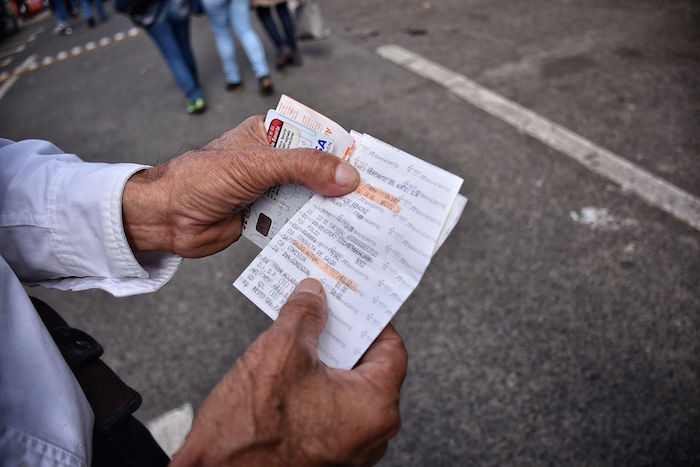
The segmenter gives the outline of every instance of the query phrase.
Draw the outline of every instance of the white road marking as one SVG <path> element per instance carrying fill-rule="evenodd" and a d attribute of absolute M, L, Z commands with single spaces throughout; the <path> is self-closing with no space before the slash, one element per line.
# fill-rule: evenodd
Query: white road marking
<path fill-rule="evenodd" d="M 588 207 L 582 207 L 579 211 L 570 211 L 569 216 L 574 222 L 587 226 L 595 230 L 603 230 L 616 231 L 625 228 L 634 228 L 638 226 L 638 222 L 634 219 L 628 218 L 624 219 L 620 219 L 612 215 L 607 208 Z"/>
<path fill-rule="evenodd" d="M 92 41 L 87 42 L 84 47 L 80 46 L 73 47 L 70 52 L 62 51 L 57 54 L 55 59 L 49 56 L 45 57 L 41 63 L 32 64 L 26 67 L 18 66 L 12 73 L 4 72 L 0 73 L 0 85 L 11 78 L 30 71 L 34 71 L 42 67 L 48 66 L 54 63 L 63 61 L 71 56 L 75 57 L 80 55 L 84 52 L 89 52 L 95 50 L 99 47 L 106 47 L 112 44 L 112 39 L 108 37 L 103 37 L 98 42 Z M 0 67 L 5 67 L 12 63 L 13 59 L 13 55 L 26 49 L 26 44 L 21 44 L 17 46 L 13 45 L 0 50 L 0 58 L 7 57 L 0 63 Z M 138 36 L 140 32 L 138 28 L 132 28 L 125 32 L 119 32 L 114 34 L 114 41 L 118 42 Z M 33 40 L 32 37 L 36 38 L 36 34 L 43 32 L 43 27 L 35 34 L 27 41 Z"/>
<path fill-rule="evenodd" d="M 0 87 L 0 100 L 5 95 L 18 79 L 18 75 L 15 75 L 6 80 Z M 36 55 L 32 55 L 26 59 L 18 68 L 21 71 L 35 63 Z"/>
<path fill-rule="evenodd" d="M 180 448 L 192 424 L 194 412 L 191 404 L 187 403 L 161 415 L 147 423 L 146 426 L 161 447 L 170 458 Z"/>
<path fill-rule="evenodd" d="M 467 102 L 510 124 L 520 131 L 526 133 L 580 163 L 590 170 L 618 184 L 622 189 L 633 193 L 650 205 L 666 212 L 700 231 L 700 198 L 689 193 L 604 148 L 561 126 L 457 73 L 399 46 L 388 45 L 380 47 L 376 50 L 377 54 L 386 59 L 444 87 L 452 93 Z"/>
<path fill-rule="evenodd" d="M 11 48 L 1 53 L 0 54 L 0 58 L 2 58 L 19 53 L 25 50 L 26 49 L 26 45 L 24 43 L 19 45 L 14 48 Z"/>

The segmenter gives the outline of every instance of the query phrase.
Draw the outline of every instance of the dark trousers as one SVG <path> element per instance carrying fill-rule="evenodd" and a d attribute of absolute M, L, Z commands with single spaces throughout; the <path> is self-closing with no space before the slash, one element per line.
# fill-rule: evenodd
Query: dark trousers
<path fill-rule="evenodd" d="M 34 306 L 69 366 L 73 372 L 94 412 L 95 422 L 93 433 L 93 467 L 156 467 L 167 466 L 170 460 L 149 432 L 132 414 L 141 405 L 141 396 L 126 384 L 99 358 L 103 351 L 101 345 L 93 338 L 83 331 L 68 326 L 56 311 L 40 300 L 32 298 Z"/>
<path fill-rule="evenodd" d="M 297 52 L 296 34 L 294 24 L 286 2 L 275 5 L 276 11 L 285 32 L 286 40 L 283 40 L 277 28 L 277 26 L 272 16 L 270 7 L 256 7 L 256 12 L 265 29 L 279 52 L 282 48 L 284 44 L 288 45 L 292 51 Z"/>

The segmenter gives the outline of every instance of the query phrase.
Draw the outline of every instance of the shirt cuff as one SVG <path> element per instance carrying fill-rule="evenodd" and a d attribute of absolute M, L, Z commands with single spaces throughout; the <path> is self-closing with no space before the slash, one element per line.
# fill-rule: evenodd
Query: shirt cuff
<path fill-rule="evenodd" d="M 122 194 L 127 181 L 135 173 L 149 167 L 135 164 L 76 163 L 64 166 L 57 170 L 50 187 L 48 199 L 49 222 L 52 240 L 56 255 L 68 274 L 62 279 L 42 281 L 43 285 L 64 290 L 83 290 L 91 288 L 99 288 L 119 297 L 156 291 L 172 278 L 182 260 L 179 256 L 165 252 L 133 253 L 128 243 L 124 230 L 122 214 Z"/>

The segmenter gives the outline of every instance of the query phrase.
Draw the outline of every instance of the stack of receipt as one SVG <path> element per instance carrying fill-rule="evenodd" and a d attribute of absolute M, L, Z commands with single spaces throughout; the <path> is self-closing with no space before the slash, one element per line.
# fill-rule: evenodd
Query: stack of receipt
<path fill-rule="evenodd" d="M 275 186 L 247 209 L 244 218 L 244 235 L 263 249 L 233 285 L 274 320 L 298 282 L 307 277 L 316 278 L 323 284 L 328 301 L 329 318 L 318 345 L 319 358 L 329 367 L 351 369 L 417 286 L 431 259 L 455 226 L 468 200 L 458 193 L 463 179 L 370 136 L 353 131 L 349 133 L 333 121 L 283 94 L 276 109 L 269 111 L 265 122 L 270 144 L 280 148 L 310 147 L 329 152 L 346 160 L 360 172 L 361 181 L 356 191 L 341 197 L 324 197 L 298 185 Z"/>

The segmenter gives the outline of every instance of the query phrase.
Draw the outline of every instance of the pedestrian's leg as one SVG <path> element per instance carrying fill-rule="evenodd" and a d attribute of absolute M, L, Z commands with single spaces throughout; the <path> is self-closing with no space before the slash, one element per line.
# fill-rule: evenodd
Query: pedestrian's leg
<path fill-rule="evenodd" d="M 293 52 L 297 53 L 297 47 L 295 26 L 286 2 L 284 2 L 276 5 L 276 10 L 281 23 L 285 32 L 286 42 Z"/>
<path fill-rule="evenodd" d="M 94 27 L 95 25 L 95 21 L 93 17 L 92 10 L 89 0 L 82 0 L 82 9 L 83 15 L 86 20 L 89 27 Z"/>
<path fill-rule="evenodd" d="M 191 47 L 190 36 L 190 18 L 188 14 L 187 16 L 173 20 L 173 30 L 175 34 L 175 38 L 182 53 L 183 57 L 191 72 L 197 84 L 199 85 L 197 67 Z"/>
<path fill-rule="evenodd" d="M 103 5 L 102 0 L 93 0 L 99 19 L 103 22 L 107 20 L 107 16 L 104 9 Z"/>
<path fill-rule="evenodd" d="M 203 98 L 203 95 L 192 74 L 189 66 L 184 58 L 174 33 L 173 27 L 169 19 L 164 18 L 159 21 L 146 30 L 156 44 L 169 67 L 177 83 L 190 101 L 194 101 L 199 98 Z M 167 15 L 168 11 L 162 14 Z"/>
<path fill-rule="evenodd" d="M 230 17 L 233 28 L 245 51 L 257 78 L 269 75 L 269 70 L 262 44 L 258 36 L 253 29 L 250 20 L 250 9 L 249 0 L 230 0 Z"/>
<path fill-rule="evenodd" d="M 64 0 L 52 0 L 52 4 L 54 8 L 55 19 L 59 25 L 67 23 L 67 12 L 65 2 Z"/>
<path fill-rule="evenodd" d="M 270 38 L 274 44 L 277 50 L 280 51 L 283 45 L 283 41 L 280 35 L 275 22 L 271 14 L 271 8 L 258 6 L 256 9 L 256 13 L 259 19 L 263 25 Z"/>
<path fill-rule="evenodd" d="M 211 29 L 214 35 L 218 51 L 227 83 L 231 84 L 240 83 L 241 79 L 239 70 L 236 61 L 233 39 L 230 28 L 229 13 L 229 0 L 203 0 L 203 4 L 208 17 Z"/>

